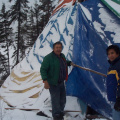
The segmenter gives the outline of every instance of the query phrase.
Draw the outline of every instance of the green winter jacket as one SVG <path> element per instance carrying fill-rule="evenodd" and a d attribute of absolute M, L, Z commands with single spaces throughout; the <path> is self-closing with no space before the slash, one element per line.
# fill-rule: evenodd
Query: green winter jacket
<path fill-rule="evenodd" d="M 59 58 L 53 53 L 55 52 L 51 52 L 51 53 L 44 57 L 43 61 L 41 65 L 40 71 L 42 78 L 44 81 L 47 80 L 49 84 L 56 85 L 58 84 L 59 75 L 60 69 L 60 65 Z M 67 66 L 70 66 L 71 61 L 67 61 L 64 54 L 62 52 L 61 55 L 66 62 L 67 63 L 66 70 L 67 71 L 66 74 L 67 72 L 66 79 L 67 81 L 68 75 Z"/>

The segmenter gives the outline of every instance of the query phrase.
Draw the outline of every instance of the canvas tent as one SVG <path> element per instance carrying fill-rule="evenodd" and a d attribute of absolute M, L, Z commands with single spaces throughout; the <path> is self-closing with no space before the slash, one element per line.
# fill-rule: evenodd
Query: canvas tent
<path fill-rule="evenodd" d="M 40 71 L 40 69 L 41 63 L 45 55 L 46 55 L 52 51 L 52 47 L 53 43 L 58 41 L 59 39 L 63 44 L 63 51 L 68 59 L 71 60 L 72 58 L 72 50 L 74 34 L 74 30 L 76 17 L 76 11 L 77 5 L 73 6 L 72 7 L 73 1 L 72 3 L 73 0 L 70 1 L 72 2 L 68 3 L 67 4 L 66 2 L 64 7 L 59 9 L 50 19 L 43 31 L 38 37 L 31 50 L 28 54 L 19 64 L 14 67 L 10 75 L 5 81 L 1 88 L 0 89 L 0 95 L 2 99 L 10 105 L 12 106 L 21 107 L 28 107 L 32 105 L 37 101 L 38 97 L 41 94 L 45 91 L 43 82 L 41 78 Z M 65 0 L 63 0 L 59 3 L 63 3 L 61 2 Z M 44 97 L 47 98 L 48 96 Z M 50 92 L 48 91 L 47 91 L 48 93 Z"/>
<path fill-rule="evenodd" d="M 59 40 L 63 43 L 63 53 L 65 53 L 66 58 L 73 61 L 75 64 L 95 70 L 102 73 L 107 74 L 108 63 L 107 62 L 106 49 L 108 45 L 113 44 L 120 43 L 120 19 L 112 12 L 104 4 L 101 0 L 87 0 L 81 4 L 77 3 L 72 7 L 72 3 L 63 8 L 59 9 L 50 19 L 48 23 L 45 28 L 36 41 L 34 45 L 29 54 L 25 57 L 23 61 L 16 66 L 13 70 L 11 74 L 3 84 L 0 92 L 0 96 L 9 104 L 13 106 L 26 107 L 33 105 L 40 95 L 44 91 L 43 84 L 41 77 L 39 73 L 39 69 L 42 61 L 45 55 L 52 51 L 52 47 L 53 43 Z M 111 107 L 107 99 L 106 92 L 106 88 L 105 84 L 106 80 L 105 78 L 95 74 L 82 70 L 78 68 L 73 68 L 72 71 L 69 67 L 69 78 L 66 84 L 67 95 L 74 96 L 79 98 L 98 112 L 105 116 L 109 118 L 111 117 Z"/>
<path fill-rule="evenodd" d="M 101 1 L 97 0 L 98 1 L 89 0 L 80 5 L 78 5 L 76 23 L 74 39 L 73 56 L 73 62 L 81 66 L 93 69 L 94 70 L 107 74 L 108 65 L 106 53 L 106 49 L 108 45 L 120 43 L 120 37 L 119 33 L 120 29 L 120 19 L 109 10 Z M 105 84 L 106 80 L 105 78 L 86 71 L 76 68 L 74 68 L 70 74 L 69 76 L 69 80 L 67 83 L 67 91 L 68 95 L 73 95 L 78 97 L 84 101 L 93 108 L 93 109 L 107 117 L 110 117 L 112 113 L 111 111 L 111 107 L 107 99 L 106 92 L 106 88 Z"/>

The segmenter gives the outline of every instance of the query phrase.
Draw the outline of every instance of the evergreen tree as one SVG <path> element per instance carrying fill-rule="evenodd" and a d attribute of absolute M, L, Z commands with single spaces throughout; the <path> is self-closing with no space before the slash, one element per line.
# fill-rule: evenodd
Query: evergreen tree
<path fill-rule="evenodd" d="M 0 52 L 1 50 L 0 55 L 0 61 L 1 65 L 0 67 L 0 71 L 2 75 L 2 78 L 0 74 L 1 79 L 9 75 L 10 73 L 10 63 L 9 59 L 10 61 L 9 52 L 9 47 L 11 44 L 12 28 L 10 28 L 10 25 L 8 19 L 8 11 L 5 10 L 5 3 L 4 5 L 3 3 L 2 8 L 0 12 Z"/>
<path fill-rule="evenodd" d="M 52 13 L 55 6 L 52 6 L 53 2 L 53 0 L 38 0 L 42 3 L 41 8 L 42 9 L 44 14 L 42 16 L 42 21 L 43 27 L 46 25 Z"/>
<path fill-rule="evenodd" d="M 17 65 L 20 61 L 21 60 L 22 60 L 25 54 L 24 42 L 23 37 L 21 33 L 22 24 L 27 20 L 27 14 L 28 10 L 29 6 L 28 8 L 28 2 L 29 4 L 28 0 L 14 0 L 15 2 L 13 6 L 12 4 L 11 10 L 9 12 L 9 16 L 11 20 L 11 23 L 16 21 L 18 25 L 17 27 L 16 38 L 15 47 L 14 45 L 15 50 L 13 56 L 14 58 L 15 56 L 16 63 Z M 12 0 L 9 0 L 10 3 Z"/>
<path fill-rule="evenodd" d="M 31 6 L 30 12 L 28 17 L 29 19 L 28 20 L 28 24 L 27 28 L 28 30 L 29 42 L 27 46 L 32 47 L 36 40 L 39 34 L 40 30 L 39 29 L 39 24 L 37 28 L 36 25 L 37 25 L 35 21 L 37 21 L 40 19 L 38 18 L 37 20 L 33 19 L 36 17 L 33 17 L 37 15 L 34 14 L 33 8 Z"/>
<path fill-rule="evenodd" d="M 1 54 L 1 51 L 0 54 L 0 84 L 2 80 L 3 81 L 8 77 L 9 73 L 8 74 L 9 71 L 7 69 L 8 67 L 6 62 L 7 60 L 4 55 Z"/>
<path fill-rule="evenodd" d="M 34 15 L 32 7 L 31 7 L 27 16 L 27 18 L 26 23 L 25 21 L 23 25 L 22 23 L 21 33 L 24 37 L 23 36 L 24 42 L 24 46 L 26 53 L 29 52 L 29 51 L 33 45 L 36 40 L 37 36 L 37 34 L 36 30 L 37 32 L 34 18 Z"/>
<path fill-rule="evenodd" d="M 26 46 L 23 46 L 27 49 L 31 48 L 35 42 L 37 38 L 42 31 L 44 27 L 47 23 L 51 14 L 53 10 L 52 4 L 53 2 L 51 0 L 47 2 L 43 0 L 38 1 L 40 2 L 38 3 L 36 0 L 34 6 L 30 9 L 28 14 L 27 15 L 27 20 L 25 24 L 23 25 L 22 30 L 23 33 L 27 33 L 27 35 L 23 35 L 27 37 L 23 39 L 25 40 L 23 41 L 26 41 L 24 45 Z"/>
<path fill-rule="evenodd" d="M 42 19 L 41 18 L 42 14 L 43 16 L 43 12 L 41 4 L 42 3 L 38 4 L 37 1 L 35 1 L 35 3 L 33 7 L 33 16 L 35 20 L 35 24 L 34 25 L 36 33 L 36 39 L 38 37 L 41 32 L 43 28 L 41 24 Z"/>
<path fill-rule="evenodd" d="M 39 5 L 36 0 L 33 8 L 31 6 L 31 8 L 28 12 L 28 0 L 9 0 L 9 2 L 14 1 L 14 5 L 12 5 L 9 11 L 5 11 L 5 4 L 3 4 L 0 14 L 0 64 L 0 79 L 3 79 L 7 77 L 5 76 L 8 76 L 10 72 L 10 63 L 9 50 L 11 45 L 14 49 L 14 51 L 13 56 L 15 65 L 20 62 L 21 59 L 25 57 L 25 51 L 31 48 L 39 35 L 42 31 L 47 23 L 52 13 L 54 7 L 52 5 L 53 1 L 51 0 L 39 0 Z M 14 23 L 14 22 L 17 23 L 17 29 L 15 33 L 12 33 L 12 28 L 10 28 L 10 25 Z M 2 78 L 1 76 L 2 74 Z M 13 35 L 15 36 L 12 36 Z"/>

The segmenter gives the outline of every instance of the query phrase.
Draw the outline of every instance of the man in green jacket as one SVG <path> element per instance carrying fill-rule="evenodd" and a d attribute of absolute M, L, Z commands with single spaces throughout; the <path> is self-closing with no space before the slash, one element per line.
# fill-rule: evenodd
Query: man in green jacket
<path fill-rule="evenodd" d="M 54 43 L 53 46 L 53 51 L 51 53 L 44 57 L 43 61 L 41 65 L 40 72 L 43 80 L 45 84 L 45 88 L 48 89 L 49 89 L 51 97 L 52 105 L 52 112 L 53 120 L 64 120 L 63 115 L 64 117 L 64 109 L 66 102 L 66 93 L 65 88 L 64 81 L 68 79 L 68 71 L 67 66 L 70 66 L 74 64 L 70 61 L 67 61 L 63 53 L 61 53 L 62 51 L 62 43 L 58 41 L 59 42 Z"/>

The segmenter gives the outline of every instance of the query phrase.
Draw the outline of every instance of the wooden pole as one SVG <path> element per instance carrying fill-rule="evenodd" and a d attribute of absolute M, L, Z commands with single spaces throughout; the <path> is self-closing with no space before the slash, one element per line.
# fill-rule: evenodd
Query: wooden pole
<path fill-rule="evenodd" d="M 106 77 L 108 76 L 104 74 L 90 69 L 89 68 L 85 68 L 75 64 L 71 64 L 74 66 L 84 70 L 89 71 L 102 76 Z"/>
<path fill-rule="evenodd" d="M 16 109 L 23 110 L 35 110 L 39 111 L 41 109 L 37 109 L 27 108 L 16 108 L 12 107 L 14 108 L 4 108 L 7 110 L 12 110 Z"/>
<path fill-rule="evenodd" d="M 81 111 L 69 110 L 64 110 L 64 112 L 81 112 Z M 48 110 L 51 112 L 52 112 L 52 110 Z"/>
<path fill-rule="evenodd" d="M 16 109 L 23 110 L 35 110 L 40 111 L 40 109 L 36 109 L 28 108 L 16 108 L 12 107 L 14 108 L 4 108 L 7 110 L 12 110 Z M 68 110 L 63 111 L 66 112 L 82 112 L 80 111 Z M 48 111 L 52 112 L 52 110 L 50 110 Z"/>

